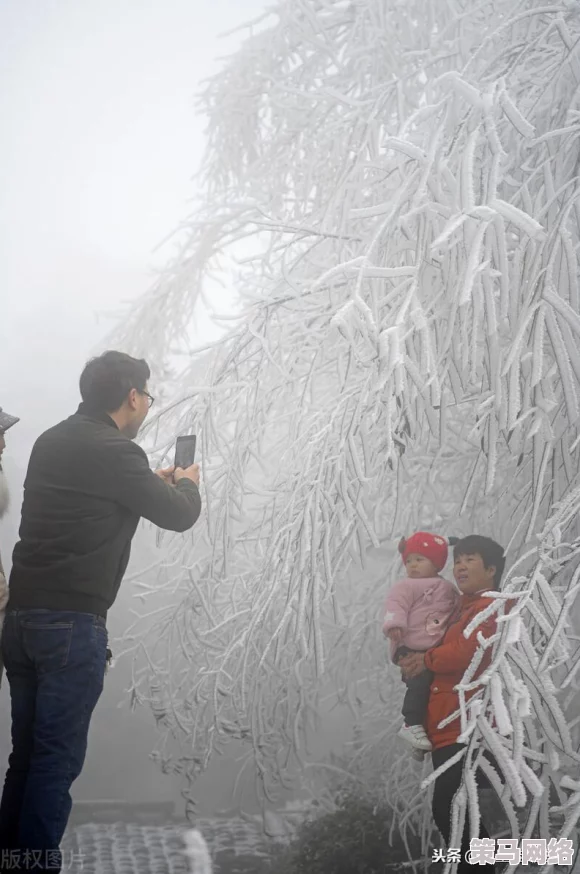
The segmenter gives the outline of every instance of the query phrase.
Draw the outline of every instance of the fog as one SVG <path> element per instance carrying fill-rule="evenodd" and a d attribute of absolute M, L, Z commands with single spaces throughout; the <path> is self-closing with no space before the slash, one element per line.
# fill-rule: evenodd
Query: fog
<path fill-rule="evenodd" d="M 10 451 L 13 459 L 23 466 L 35 437 L 45 427 L 69 412 L 77 397 L 79 367 L 114 323 L 104 316 L 147 288 L 154 269 L 161 267 L 172 250 L 172 243 L 156 248 L 189 212 L 194 188 L 191 179 L 203 152 L 203 121 L 194 115 L 194 95 L 200 81 L 218 68 L 215 58 L 234 49 L 241 37 L 219 40 L 218 34 L 253 17 L 263 4 L 256 2 L 185 0 L 125 0 L 120 4 L 110 0 L 3 0 L 0 4 L 0 108 L 4 130 L 0 145 L 0 283 L 2 303 L 0 370 L 2 377 L 0 405 L 23 417 Z"/>
<path fill-rule="evenodd" d="M 263 6 L 258 0 L 66 0 L 0 0 L 0 114 L 4 123 L 0 147 L 0 406 L 22 419 L 8 435 L 4 463 L 13 496 L 12 510 L 0 527 L 0 549 L 6 570 L 17 533 L 22 484 L 30 450 L 37 435 L 77 408 L 79 374 L 85 360 L 98 349 L 115 323 L 113 314 L 145 290 L 174 249 L 171 241 L 157 247 L 190 211 L 194 174 L 204 149 L 203 120 L 194 115 L 194 96 L 200 82 L 218 67 L 218 57 L 234 50 L 241 38 L 239 34 L 221 40 L 218 35 L 256 16 Z M 93 722 L 85 771 L 74 787 L 75 798 L 179 799 L 178 782 L 160 774 L 146 756 L 156 740 L 151 715 L 143 709 L 133 714 L 123 702 L 129 667 L 123 662 L 111 672 Z M 5 681 L 0 692 L 0 768 L 4 770 L 9 738 L 9 700 Z M 128 621 L 132 598 L 125 590 L 109 616 L 111 634 L 120 634 Z M 219 763 L 204 791 L 204 808 L 210 811 L 227 792 Z M 204 338 L 216 328 L 206 320 L 200 328 Z M 135 541 L 134 560 L 139 559 L 139 540 Z"/>
<path fill-rule="evenodd" d="M 192 778 L 193 792 L 147 757 L 160 738 L 150 708 L 130 710 L 131 662 L 122 657 L 109 675 L 92 723 L 86 767 L 73 788 L 75 800 L 171 801 L 181 817 L 193 793 L 199 817 L 259 811 L 258 790 L 279 810 L 297 788 L 322 810 L 336 801 L 345 766 L 373 803 L 373 816 L 405 842 L 417 825 L 429 850 L 428 786 L 435 778 L 435 821 L 449 849 L 454 846 L 462 798 L 480 821 L 476 773 L 490 751 L 505 821 L 493 833 L 571 836 L 578 811 L 579 724 L 577 714 L 579 532 L 580 402 L 577 170 L 578 72 L 570 57 L 580 30 L 576 9 L 492 1 L 493 13 L 474 0 L 458 15 L 453 4 L 387 2 L 281 3 L 273 22 L 226 68 L 208 102 L 213 149 L 190 249 L 172 266 L 170 295 L 159 297 L 127 341 L 167 359 L 191 352 L 175 323 L 189 309 L 192 273 L 214 282 L 213 265 L 230 264 L 247 245 L 236 267 L 236 290 L 248 307 L 213 351 L 206 374 L 188 373 L 175 388 L 187 390 L 156 419 L 150 433 L 160 455 L 194 422 L 203 461 L 204 512 L 193 532 L 163 539 L 149 523 L 137 531 L 129 573 L 107 622 L 115 655 L 135 615 L 137 582 L 151 583 L 149 623 L 159 602 L 170 619 L 146 639 L 139 692 L 149 696 L 168 743 L 162 761 Z M 0 296 L 0 405 L 23 419 L 8 435 L 5 467 L 15 502 L 0 528 L 0 548 L 9 570 L 27 460 L 37 435 L 76 409 L 79 371 L 167 263 L 178 241 L 170 233 L 191 214 L 195 172 L 204 150 L 203 119 L 195 118 L 193 97 L 201 81 L 219 68 L 216 56 L 237 51 L 242 34 L 217 35 L 261 14 L 263 0 L 0 0 Z M 419 530 L 487 538 L 458 546 L 458 557 L 476 560 L 456 581 L 465 599 L 430 639 L 401 666 L 415 676 L 434 666 L 426 717 L 408 726 L 422 748 L 453 755 L 443 782 L 404 753 L 397 737 L 403 684 L 388 660 L 379 611 L 387 585 L 404 573 L 397 550 L 399 539 Z M 0 764 L 9 750 L 9 708 L 6 684 L 0 691 Z M 210 286 L 216 310 L 231 307 L 234 290 L 227 287 Z M 200 344 L 218 335 L 206 313 L 196 329 Z M 337 845 L 351 832 L 336 818 Z M 469 738 L 463 761 L 450 750 Z M 209 750 L 212 764 L 195 782 Z M 502 589 L 483 601 L 491 581 Z"/>

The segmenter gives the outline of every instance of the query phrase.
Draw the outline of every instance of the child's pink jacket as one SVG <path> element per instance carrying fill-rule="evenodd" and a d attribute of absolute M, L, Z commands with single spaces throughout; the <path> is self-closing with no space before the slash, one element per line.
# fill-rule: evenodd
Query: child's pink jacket
<path fill-rule="evenodd" d="M 401 641 L 397 644 L 391 643 L 391 657 L 399 646 L 405 646 L 412 650 L 425 651 L 439 643 L 445 633 L 447 625 L 459 599 L 459 593 L 452 583 L 441 577 L 423 579 L 403 579 L 395 583 L 389 591 L 385 603 L 383 623 L 383 632 L 386 636 L 392 628 L 401 628 L 403 632 Z"/>

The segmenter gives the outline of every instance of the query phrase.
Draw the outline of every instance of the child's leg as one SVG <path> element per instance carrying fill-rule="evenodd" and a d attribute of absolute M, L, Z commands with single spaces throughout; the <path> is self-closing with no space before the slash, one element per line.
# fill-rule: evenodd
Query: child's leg
<path fill-rule="evenodd" d="M 414 749 L 414 757 L 419 758 L 432 748 L 423 726 L 426 713 L 432 676 L 431 672 L 423 671 L 420 675 L 406 681 L 407 690 L 403 701 L 402 712 L 404 719 L 404 723 L 398 733 L 400 737 Z M 402 654 L 398 649 L 395 655 L 397 663 Z"/>
<path fill-rule="evenodd" d="M 402 712 L 407 726 L 423 726 L 425 720 L 433 675 L 431 671 L 426 670 L 414 677 L 410 679 L 406 682 L 407 688 L 402 707 Z"/>

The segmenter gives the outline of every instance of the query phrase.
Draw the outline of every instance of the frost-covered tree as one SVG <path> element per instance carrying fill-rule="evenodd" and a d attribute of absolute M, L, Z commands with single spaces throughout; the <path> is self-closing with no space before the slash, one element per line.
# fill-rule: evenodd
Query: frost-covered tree
<path fill-rule="evenodd" d="M 467 748 L 464 786 L 456 809 L 457 828 L 468 804 L 475 827 L 480 813 L 473 772 L 484 748 L 492 749 L 502 775 L 485 766 L 511 820 L 513 834 L 570 837 L 580 814 L 577 599 L 580 583 L 580 430 L 580 305 L 578 277 L 580 234 L 580 3 L 573 0 L 281 0 L 260 22 L 202 94 L 209 139 L 197 210 L 188 223 L 188 239 L 166 272 L 125 322 L 114 341 L 170 374 L 163 387 L 172 397 L 149 423 L 148 441 L 159 458 L 170 453 L 176 433 L 192 430 L 199 435 L 206 528 L 165 541 L 159 578 L 144 593 L 164 583 L 172 602 L 141 642 L 148 668 L 136 677 L 134 697 L 150 701 L 169 742 L 161 757 L 193 779 L 227 740 L 244 739 L 268 797 L 302 773 L 309 758 L 305 742 L 326 697 L 346 703 L 356 718 L 391 735 L 398 710 L 385 704 L 397 679 L 387 674 L 379 623 L 384 588 L 397 570 L 394 541 L 420 525 L 449 534 L 486 533 L 505 544 L 511 569 L 493 606 L 499 618 L 494 654 L 482 691 L 465 704 L 481 649 L 463 679 L 461 713 Z M 240 300 L 222 341 L 193 355 L 187 367 L 176 373 L 174 354 L 186 348 L 191 319 L 214 278 L 228 275 Z M 390 789 L 401 824 L 424 803 L 407 763 L 392 766 Z"/>

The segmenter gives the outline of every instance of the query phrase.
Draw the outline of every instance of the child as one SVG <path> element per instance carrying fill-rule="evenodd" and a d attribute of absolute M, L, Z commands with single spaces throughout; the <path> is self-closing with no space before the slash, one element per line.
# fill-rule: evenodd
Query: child
<path fill-rule="evenodd" d="M 453 584 L 439 575 L 446 563 L 448 552 L 448 543 L 444 538 L 425 532 L 417 532 L 407 539 L 402 539 L 398 547 L 408 576 L 394 584 L 387 595 L 383 625 L 383 633 L 390 639 L 392 660 L 396 665 L 401 657 L 411 652 L 425 651 L 437 645 L 443 637 L 452 614 L 458 602 L 459 595 Z M 431 671 L 425 671 L 406 682 L 407 688 L 402 708 L 405 721 L 399 732 L 400 736 L 416 750 L 426 752 L 432 748 L 423 726 L 429 697 L 432 675 Z"/>

